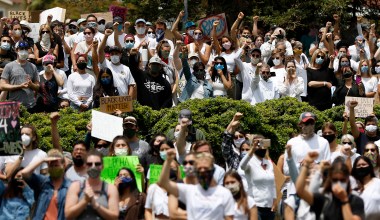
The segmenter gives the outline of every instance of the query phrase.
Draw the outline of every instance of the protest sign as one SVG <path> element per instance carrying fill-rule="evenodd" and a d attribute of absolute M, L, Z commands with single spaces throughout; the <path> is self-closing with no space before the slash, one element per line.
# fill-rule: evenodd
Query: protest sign
<path fill-rule="evenodd" d="M 21 153 L 22 149 L 22 145 L 20 132 L 20 128 L 19 111 L 20 103 L 16 102 L 0 102 L 0 155 L 17 155 Z"/>
<path fill-rule="evenodd" d="M 223 36 L 227 36 L 228 34 L 228 30 L 226 18 L 224 13 L 220 14 L 204 18 L 198 21 L 197 20 L 198 26 L 198 27 L 202 29 L 204 37 L 206 37 L 208 41 L 209 38 L 210 40 L 211 35 L 211 31 L 213 27 L 213 23 L 215 20 L 219 20 L 219 24 L 216 28 L 216 34 L 218 39 L 219 39 Z"/>
<path fill-rule="evenodd" d="M 159 179 L 161 174 L 162 169 L 162 165 L 158 165 L 152 164 L 150 165 L 149 176 L 149 183 L 150 185 L 155 183 L 158 182 Z M 184 169 L 183 171 L 183 166 L 180 166 L 181 178 L 184 178 L 185 176 Z"/>
<path fill-rule="evenodd" d="M 29 21 L 30 15 L 29 11 L 8 11 L 8 18 L 16 18 L 20 21 L 24 20 Z"/>
<path fill-rule="evenodd" d="M 357 101 L 358 103 L 358 104 L 355 108 L 355 117 L 365 118 L 373 113 L 374 99 L 374 98 L 353 97 L 352 97 L 346 96 L 345 99 L 345 113 L 346 111 L 349 115 L 349 102 L 352 101 Z"/>
<path fill-rule="evenodd" d="M 100 111 L 103 112 L 108 113 L 112 113 L 117 109 L 118 109 L 123 112 L 131 112 L 133 111 L 133 107 L 132 100 L 131 96 L 112 96 L 110 97 L 101 97 L 100 100 Z"/>
<path fill-rule="evenodd" d="M 119 170 L 124 167 L 132 170 L 135 176 L 135 178 L 139 191 L 142 192 L 142 174 L 136 171 L 136 166 L 140 163 L 138 157 L 136 156 L 116 156 L 114 157 L 103 157 L 103 169 L 101 173 L 101 178 L 102 180 L 108 182 L 106 183 L 114 184 L 114 182 Z"/>
<path fill-rule="evenodd" d="M 40 26 L 39 23 L 29 23 L 29 27 L 31 28 L 31 32 L 28 34 L 28 38 L 29 37 L 33 39 L 35 43 L 38 42 L 39 38 L 39 30 Z"/>
<path fill-rule="evenodd" d="M 94 137 L 105 140 L 111 142 L 113 141 L 114 137 L 118 136 L 119 135 L 123 135 L 123 118 L 114 116 L 106 113 L 101 112 L 94 110 L 92 110 L 92 128 L 91 135 Z"/>
<path fill-rule="evenodd" d="M 44 11 L 40 13 L 39 20 L 39 24 L 41 25 L 46 23 L 47 22 L 47 18 L 50 14 L 51 15 L 53 16 L 52 21 L 57 20 L 64 23 L 65 21 L 65 19 L 66 9 L 58 7 L 54 7 L 56 8 L 49 9 Z"/>
<path fill-rule="evenodd" d="M 112 13 L 113 17 L 117 17 L 117 16 L 122 18 L 124 20 L 126 18 L 127 12 L 127 8 L 125 7 L 118 6 L 114 5 L 110 5 L 109 10 Z"/>
<path fill-rule="evenodd" d="M 99 12 L 97 13 L 90 13 L 93 15 L 95 15 L 99 20 L 99 17 L 101 17 L 105 19 L 106 23 L 109 22 L 113 22 L 113 17 L 111 12 Z M 82 14 L 81 15 L 80 14 L 81 18 L 88 18 L 86 17 L 90 14 Z"/>

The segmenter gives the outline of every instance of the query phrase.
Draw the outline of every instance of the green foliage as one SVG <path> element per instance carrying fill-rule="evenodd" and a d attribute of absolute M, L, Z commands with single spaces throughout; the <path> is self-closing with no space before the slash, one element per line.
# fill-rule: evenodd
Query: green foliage
<path fill-rule="evenodd" d="M 323 112 L 317 110 L 306 103 L 297 100 L 293 98 L 288 97 L 274 100 L 270 100 L 253 106 L 244 101 L 238 101 L 225 98 L 217 98 L 198 100 L 190 100 L 170 109 L 163 109 L 159 111 L 153 110 L 150 107 L 142 106 L 136 102 L 133 103 L 134 111 L 129 113 L 125 113 L 121 116 L 134 116 L 138 121 L 140 139 L 141 138 L 149 141 L 152 136 L 158 133 L 167 133 L 168 130 L 175 127 L 178 123 L 178 115 L 181 109 L 190 109 L 193 113 L 193 125 L 204 132 L 207 140 L 212 144 L 215 156 L 219 163 L 223 163 L 221 152 L 221 137 L 223 132 L 237 111 L 243 113 L 243 117 L 241 121 L 241 127 L 249 133 L 254 134 L 262 134 L 266 137 L 271 139 L 271 146 L 270 150 L 271 158 L 275 160 L 283 153 L 286 142 L 293 136 L 299 132 L 298 125 L 300 113 L 307 111 L 311 111 L 317 115 L 316 131 L 320 129 L 324 122 L 331 121 L 336 125 L 339 138 L 341 136 L 344 106 L 340 106 L 332 108 Z M 64 150 L 68 151 L 72 150 L 71 146 L 75 141 L 83 139 L 87 131 L 86 126 L 91 118 L 91 110 L 84 113 L 78 113 L 69 108 L 60 111 L 61 118 L 58 123 L 58 127 L 61 138 L 60 142 Z M 21 114 L 21 122 L 33 124 L 38 130 L 38 134 L 40 137 L 40 147 L 44 150 L 48 150 L 52 147 L 50 130 L 50 122 L 49 115 L 41 113 L 35 114 L 30 114 L 22 107 Z M 379 118 L 380 114 L 380 105 L 374 107 L 374 112 Z"/>

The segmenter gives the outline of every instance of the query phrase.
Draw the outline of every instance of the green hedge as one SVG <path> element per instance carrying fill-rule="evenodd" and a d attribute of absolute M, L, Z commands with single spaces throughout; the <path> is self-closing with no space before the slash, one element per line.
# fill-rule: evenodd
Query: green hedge
<path fill-rule="evenodd" d="M 244 116 L 241 122 L 241 126 L 250 133 L 261 134 L 273 140 L 270 152 L 272 158 L 276 160 L 280 154 L 284 151 L 284 147 L 288 139 L 293 135 L 298 134 L 298 122 L 300 114 L 305 111 L 312 111 L 318 116 L 316 128 L 319 129 L 325 121 L 332 121 L 337 127 L 341 137 L 341 132 L 344 107 L 340 106 L 321 112 L 307 104 L 290 97 L 268 101 L 252 106 L 248 103 L 244 101 L 237 101 L 224 98 L 216 98 L 200 100 L 190 100 L 170 109 L 165 109 L 158 111 L 152 109 L 134 102 L 134 111 L 130 113 L 124 113 L 123 116 L 129 115 L 134 116 L 138 120 L 139 134 L 142 139 L 150 140 L 151 136 L 158 133 L 165 133 L 170 129 L 175 127 L 178 121 L 178 114 L 181 109 L 188 108 L 193 112 L 193 125 L 204 132 L 207 140 L 211 142 L 216 158 L 219 163 L 223 162 L 221 155 L 221 135 L 233 116 L 237 111 L 242 112 Z M 58 124 L 58 127 L 61 138 L 61 144 L 64 150 L 71 151 L 74 142 L 85 137 L 87 124 L 91 118 L 91 111 L 83 113 L 78 113 L 71 109 L 65 109 L 60 112 L 61 118 Z M 40 147 L 44 150 L 48 150 L 52 147 L 50 131 L 50 122 L 49 115 L 44 113 L 34 114 L 29 114 L 23 108 L 20 122 L 33 124 L 37 127 L 40 138 Z M 380 106 L 375 106 L 374 111 L 377 116 L 380 116 Z"/>

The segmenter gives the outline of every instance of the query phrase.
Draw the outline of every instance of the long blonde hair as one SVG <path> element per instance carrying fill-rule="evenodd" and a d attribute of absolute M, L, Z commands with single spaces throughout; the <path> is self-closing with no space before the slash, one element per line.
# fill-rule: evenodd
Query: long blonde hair
<path fill-rule="evenodd" d="M 324 62 L 325 62 L 327 58 L 327 54 L 322 50 L 321 49 L 317 49 L 313 54 L 311 59 L 310 66 L 311 67 L 316 68 L 316 64 L 315 61 L 318 54 L 321 53 L 324 55 Z"/>

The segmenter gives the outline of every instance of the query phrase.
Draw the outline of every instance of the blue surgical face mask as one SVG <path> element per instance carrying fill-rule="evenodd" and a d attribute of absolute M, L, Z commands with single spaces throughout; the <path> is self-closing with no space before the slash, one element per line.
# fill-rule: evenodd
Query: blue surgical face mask
<path fill-rule="evenodd" d="M 319 58 L 318 58 L 315 60 L 316 64 L 320 65 L 323 64 L 324 60 L 325 59 Z"/>
<path fill-rule="evenodd" d="M 217 64 L 213 67 L 217 70 L 220 70 L 218 69 L 223 70 L 224 69 L 224 65 L 218 64 Z"/>
<path fill-rule="evenodd" d="M 135 43 L 127 42 L 129 43 L 125 43 L 125 47 L 126 49 L 130 49 L 133 48 L 134 44 Z"/>
<path fill-rule="evenodd" d="M 167 158 L 167 152 L 165 151 L 160 151 L 160 156 L 162 160 L 166 160 Z"/>
<path fill-rule="evenodd" d="M 10 43 L 6 42 L 1 42 L 1 47 L 0 45 L 1 49 L 6 50 L 8 51 L 8 49 L 9 51 L 11 46 Z"/>
<path fill-rule="evenodd" d="M 87 27 L 97 28 L 98 24 L 95 22 L 90 22 L 86 24 L 89 26 Z"/>
<path fill-rule="evenodd" d="M 101 81 L 102 84 L 105 85 L 109 85 L 111 82 L 111 78 L 102 78 Z"/>
<path fill-rule="evenodd" d="M 361 72 L 364 73 L 368 73 L 368 66 L 362 66 L 361 68 Z"/>

